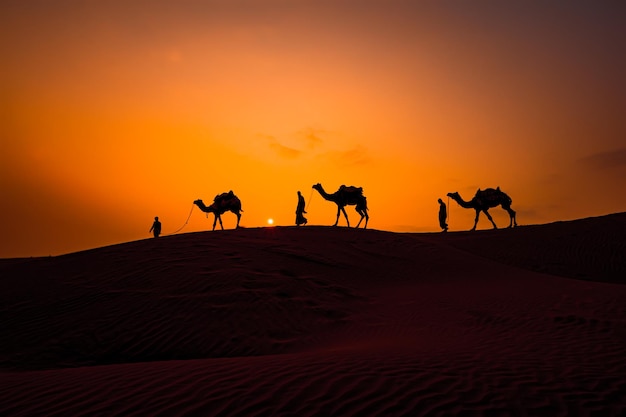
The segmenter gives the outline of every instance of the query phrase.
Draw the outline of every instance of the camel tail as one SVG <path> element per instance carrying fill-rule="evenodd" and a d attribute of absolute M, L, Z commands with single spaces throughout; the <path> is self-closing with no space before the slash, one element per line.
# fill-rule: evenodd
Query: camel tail
<path fill-rule="evenodd" d="M 365 197 L 363 197 L 363 204 L 362 209 L 366 211 L 366 212 L 370 210 L 369 209 L 367 205 L 367 198 Z"/>

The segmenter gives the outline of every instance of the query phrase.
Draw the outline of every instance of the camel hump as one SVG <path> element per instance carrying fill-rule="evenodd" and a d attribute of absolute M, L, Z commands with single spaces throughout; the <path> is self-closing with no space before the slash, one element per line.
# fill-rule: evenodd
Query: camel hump
<path fill-rule="evenodd" d="M 477 197 L 482 197 L 484 198 L 490 196 L 495 195 L 501 192 L 499 189 L 489 188 L 483 189 L 485 190 L 478 189 L 475 195 Z"/>
<path fill-rule="evenodd" d="M 340 192 L 345 193 L 356 195 L 362 195 L 363 193 L 363 189 L 364 188 L 360 187 L 341 185 L 339 189 Z"/>
<path fill-rule="evenodd" d="M 228 201 L 232 200 L 237 198 L 234 194 L 232 190 L 231 191 L 219 194 L 214 198 L 214 203 L 221 205 Z"/>
<path fill-rule="evenodd" d="M 509 201 L 509 203 L 513 201 L 510 198 L 507 194 L 500 190 L 500 186 L 495 189 L 493 188 L 489 188 L 482 190 L 479 189 L 474 197 L 485 202 L 496 202 L 504 200 L 502 199 Z"/>

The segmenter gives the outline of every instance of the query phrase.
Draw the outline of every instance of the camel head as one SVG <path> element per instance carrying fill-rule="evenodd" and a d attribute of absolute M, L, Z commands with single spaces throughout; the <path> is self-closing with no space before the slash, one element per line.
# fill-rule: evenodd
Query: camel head
<path fill-rule="evenodd" d="M 198 206 L 200 210 L 208 214 L 209 213 L 213 213 L 215 212 L 215 208 L 214 204 L 212 204 L 209 206 L 208 207 L 206 206 L 205 205 L 201 199 L 198 199 L 193 202 L 193 203 Z"/>
<path fill-rule="evenodd" d="M 319 192 L 322 188 L 322 187 L 321 183 L 317 183 L 312 186 L 312 188 L 318 190 Z"/>
<path fill-rule="evenodd" d="M 453 198 L 460 198 L 460 196 L 458 192 L 450 192 L 446 194 L 448 195 L 446 196 Z"/>
<path fill-rule="evenodd" d="M 203 200 L 202 199 L 198 199 L 193 202 L 193 203 L 198 206 L 201 210 L 206 212 L 207 210 L 212 208 L 212 205 L 207 207 L 203 202 Z"/>

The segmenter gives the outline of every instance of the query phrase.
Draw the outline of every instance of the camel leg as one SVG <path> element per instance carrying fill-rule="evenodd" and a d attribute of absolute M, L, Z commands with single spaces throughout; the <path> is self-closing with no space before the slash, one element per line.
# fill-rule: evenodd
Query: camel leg
<path fill-rule="evenodd" d="M 510 207 L 503 207 L 509 215 L 509 217 L 511 220 L 510 224 L 509 222 L 509 227 L 517 226 L 517 221 L 515 218 L 517 213 Z"/>
<path fill-rule="evenodd" d="M 494 229 L 497 229 L 497 226 L 493 220 L 491 215 L 488 212 L 488 210 L 483 210 L 483 211 L 489 220 L 492 224 Z"/>
<path fill-rule="evenodd" d="M 237 223 L 236 228 L 239 228 L 239 224 L 241 216 L 242 215 L 238 212 L 234 214 L 238 215 L 237 216 Z"/>
<path fill-rule="evenodd" d="M 347 223 L 347 227 L 350 227 L 349 220 L 346 212 L 344 207 L 341 207 L 341 213 L 342 211 Z"/>
<path fill-rule="evenodd" d="M 213 230 L 215 230 L 215 227 L 218 220 L 219 220 L 220 225 L 222 230 L 224 230 L 221 218 L 221 216 L 216 214 L 215 217 L 213 225 Z"/>
<path fill-rule="evenodd" d="M 474 226 L 469 230 L 474 231 L 475 231 L 479 218 L 480 210 L 475 210 L 476 213 Z"/>
<path fill-rule="evenodd" d="M 355 227 L 356 228 L 358 228 L 360 225 L 364 217 L 364 215 L 362 211 L 357 207 L 355 210 L 360 216 L 360 217 L 359 221 Z"/>
<path fill-rule="evenodd" d="M 364 218 L 365 219 L 364 228 L 365 229 L 367 228 L 368 218 L 368 216 L 366 215 L 362 215 L 361 218 L 358 223 L 356 227 L 357 229 L 362 222 Z"/>
<path fill-rule="evenodd" d="M 332 226 L 337 226 L 341 211 L 341 207 L 338 205 L 337 215 L 336 217 L 336 221 L 334 225 Z"/>
<path fill-rule="evenodd" d="M 368 213 L 364 210 L 357 210 L 361 217 L 357 225 L 356 226 L 357 229 L 365 217 L 365 219 L 364 229 L 366 229 L 369 217 L 367 214 Z"/>

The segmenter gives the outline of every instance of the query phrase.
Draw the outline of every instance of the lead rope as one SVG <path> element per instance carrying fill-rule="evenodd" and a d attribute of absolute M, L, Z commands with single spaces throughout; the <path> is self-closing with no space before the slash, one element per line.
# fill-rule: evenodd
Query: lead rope
<path fill-rule="evenodd" d="M 306 206 L 305 211 L 308 211 L 308 208 L 310 203 L 312 199 L 313 192 L 313 188 L 311 188 L 310 195 Z"/>
<path fill-rule="evenodd" d="M 169 234 L 169 235 L 173 235 L 180 231 L 181 230 L 187 225 L 194 208 L 195 204 L 192 204 L 191 209 L 187 218 L 184 224 L 177 230 Z"/>

